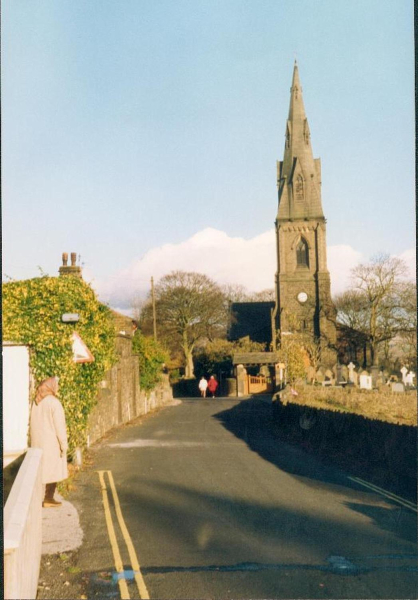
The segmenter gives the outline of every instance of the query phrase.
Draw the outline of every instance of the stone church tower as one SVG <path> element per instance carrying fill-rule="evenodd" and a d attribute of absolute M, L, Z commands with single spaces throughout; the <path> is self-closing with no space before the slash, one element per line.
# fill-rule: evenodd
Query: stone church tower
<path fill-rule="evenodd" d="M 286 124 L 285 147 L 283 161 L 277 161 L 277 179 L 279 204 L 276 222 L 277 250 L 277 263 L 276 286 L 277 290 L 276 323 L 282 333 L 300 331 L 308 333 L 321 344 L 321 362 L 330 364 L 337 362 L 334 350 L 336 340 L 335 309 L 332 303 L 330 291 L 330 275 L 327 269 L 326 224 L 321 201 L 321 166 L 320 159 L 314 159 L 311 144 L 309 127 L 305 112 L 297 65 L 295 61 L 293 76 L 288 120 Z"/>

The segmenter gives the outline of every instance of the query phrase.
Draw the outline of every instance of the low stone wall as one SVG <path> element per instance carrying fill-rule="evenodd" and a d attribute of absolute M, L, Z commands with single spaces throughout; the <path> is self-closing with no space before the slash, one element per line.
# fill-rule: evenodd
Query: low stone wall
<path fill-rule="evenodd" d="M 161 383 L 157 385 L 155 389 L 148 393 L 140 390 L 139 383 L 139 374 L 137 357 L 131 357 L 131 361 L 122 361 L 107 373 L 104 386 L 100 391 L 97 404 L 90 415 L 88 430 L 88 443 L 91 444 L 100 438 L 115 426 L 126 423 L 139 416 L 143 415 L 171 402 L 173 398 L 172 389 L 169 382 L 168 375 L 163 375 Z"/>
<path fill-rule="evenodd" d="M 415 500 L 417 489 L 417 430 L 416 426 L 399 425 L 368 418 L 352 413 L 344 413 L 300 405 L 289 401 L 286 405 L 277 400 L 273 404 L 275 409 L 276 421 L 283 438 L 341 466 L 356 471 L 359 476 L 373 475 L 375 483 L 407 494 Z"/>
<path fill-rule="evenodd" d="M 42 542 L 42 492 L 41 471 L 42 449 L 29 449 L 26 454 L 9 494 L 4 510 L 4 596 L 7 600 L 36 598 L 40 566 Z"/>

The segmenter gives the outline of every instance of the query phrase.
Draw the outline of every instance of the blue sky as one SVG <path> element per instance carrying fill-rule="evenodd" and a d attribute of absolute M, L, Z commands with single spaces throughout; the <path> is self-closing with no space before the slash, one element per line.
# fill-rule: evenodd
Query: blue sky
<path fill-rule="evenodd" d="M 409 0 L 88 0 L 4 0 L 2 7 L 2 61 L 3 273 L 16 279 L 39 275 L 38 264 L 48 274 L 56 274 L 62 251 L 77 251 L 88 275 L 102 284 L 117 281 L 121 272 L 168 243 L 177 247 L 208 228 L 248 241 L 272 229 L 277 210 L 276 161 L 282 159 L 293 63 L 297 56 L 314 155 L 322 160 L 322 200 L 328 223 L 328 245 L 349 247 L 363 260 L 380 251 L 399 255 L 415 247 L 413 1 Z M 149 271 L 131 270 L 131 279 L 148 280 Z M 155 270 L 164 275 L 164 261 Z"/>

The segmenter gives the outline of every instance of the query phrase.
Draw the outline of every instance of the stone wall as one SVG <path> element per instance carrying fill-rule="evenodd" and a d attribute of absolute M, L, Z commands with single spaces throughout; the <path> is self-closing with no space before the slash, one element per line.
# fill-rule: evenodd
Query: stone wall
<path fill-rule="evenodd" d="M 413 426 L 392 424 L 352 413 L 345 413 L 299 405 L 290 401 L 286 404 L 279 401 L 273 403 L 276 423 L 280 431 L 280 439 L 295 444 L 327 461 L 333 462 L 345 470 L 361 477 L 370 478 L 375 483 L 389 489 L 393 489 L 400 493 L 405 493 L 416 501 L 417 483 L 417 428 Z"/>
<path fill-rule="evenodd" d="M 10 600 L 17 599 L 32 599 L 36 597 L 40 566 L 42 539 L 42 492 L 41 471 L 42 449 L 30 448 L 27 452 L 12 487 L 4 509 L 4 597 Z"/>
<path fill-rule="evenodd" d="M 147 394 L 139 388 L 139 366 L 138 357 L 132 354 L 132 336 L 126 333 L 126 330 L 122 330 L 117 333 L 116 342 L 116 348 L 119 360 L 115 366 L 107 373 L 102 381 L 98 395 L 98 401 L 89 418 L 88 435 L 88 445 L 101 438 L 108 431 L 119 424 L 126 423 L 135 418 L 151 411 L 170 402 L 173 398 L 172 390 L 167 375 L 163 375 L 162 382 L 153 390 Z"/>

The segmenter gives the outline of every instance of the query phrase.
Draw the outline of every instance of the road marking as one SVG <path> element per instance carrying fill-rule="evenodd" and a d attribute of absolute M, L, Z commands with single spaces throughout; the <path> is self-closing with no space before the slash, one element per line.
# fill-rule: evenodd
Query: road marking
<path fill-rule="evenodd" d="M 355 477 L 348 476 L 349 479 L 372 490 L 373 491 L 378 493 L 404 506 L 415 512 L 418 512 L 416 504 L 398 496 L 379 487 L 373 484 L 367 482 L 359 478 Z"/>
<path fill-rule="evenodd" d="M 106 485 L 104 479 L 104 471 L 98 471 L 101 486 L 104 509 L 109 538 L 111 544 L 114 560 L 116 570 L 119 574 L 124 572 L 123 565 L 117 541 L 110 510 Z M 130 598 L 126 580 L 123 578 L 118 579 L 118 583 L 122 600 L 129 600 Z"/>
<path fill-rule="evenodd" d="M 141 571 L 138 559 L 129 533 L 124 520 L 121 509 L 116 489 L 111 471 L 107 471 L 114 501 L 117 518 L 128 550 L 129 555 L 139 593 L 142 600 L 149 600 L 150 597 L 144 580 Z"/>

